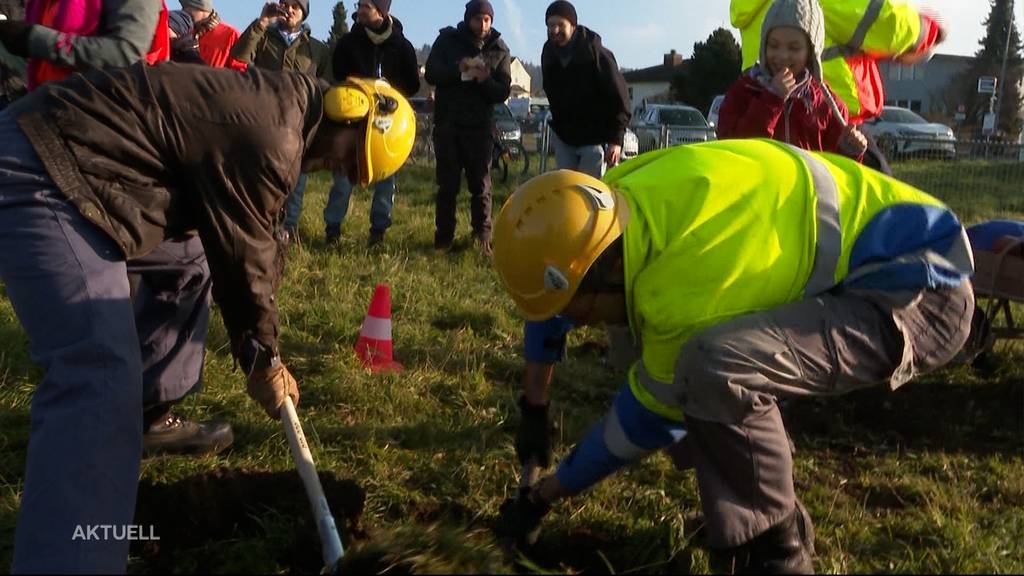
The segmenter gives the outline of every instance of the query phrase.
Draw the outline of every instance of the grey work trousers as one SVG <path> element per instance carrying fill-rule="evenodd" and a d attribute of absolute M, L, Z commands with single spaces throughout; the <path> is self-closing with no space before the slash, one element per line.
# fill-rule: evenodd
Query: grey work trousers
<path fill-rule="evenodd" d="M 55 186 L 26 138 L 7 113 L 0 113 L 0 277 L 15 311 L 30 340 L 30 356 L 45 370 L 31 401 L 31 429 L 22 498 L 15 534 L 13 572 L 70 573 L 124 572 L 129 542 L 112 538 L 96 539 L 97 526 L 111 526 L 120 534 L 132 522 L 142 445 L 143 374 L 154 388 L 169 382 L 167 397 L 191 390 L 201 369 L 202 353 L 194 353 L 205 338 L 209 271 L 197 239 L 162 247 L 154 255 L 135 264 L 146 279 L 138 283 L 141 301 L 158 304 L 157 316 L 137 315 L 149 306 L 133 305 L 127 264 L 117 244 L 78 212 Z M 196 295 L 184 311 L 174 299 L 183 292 Z M 178 263 L 175 256 L 189 257 Z M 173 272 L 184 268 L 184 276 Z"/>
<path fill-rule="evenodd" d="M 704 331 L 687 342 L 680 354 L 676 369 L 679 399 L 686 415 L 688 434 L 673 450 L 695 468 L 711 546 L 721 549 L 744 544 L 787 516 L 795 507 L 792 449 L 776 402 L 778 397 L 839 394 L 887 382 L 894 388 L 913 377 L 936 369 L 951 361 L 968 337 L 975 302 L 969 281 L 956 288 L 923 291 L 911 304 L 895 309 L 870 295 L 840 290 L 734 319 Z"/>

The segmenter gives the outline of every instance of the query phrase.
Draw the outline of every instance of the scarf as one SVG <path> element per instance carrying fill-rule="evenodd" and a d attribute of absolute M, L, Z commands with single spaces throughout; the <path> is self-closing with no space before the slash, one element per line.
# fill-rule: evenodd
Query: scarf
<path fill-rule="evenodd" d="M 387 41 L 391 37 L 393 30 L 392 20 L 390 15 L 388 15 L 381 26 L 375 30 L 365 26 L 366 33 L 371 42 L 375 45 L 380 45 Z"/>
<path fill-rule="evenodd" d="M 812 77 L 809 71 L 806 68 L 796 80 L 796 84 L 786 101 L 791 102 L 799 100 L 803 101 L 807 110 L 813 110 L 813 92 L 811 89 Z M 780 96 L 773 86 L 773 77 L 768 68 L 757 62 L 749 71 L 749 75 L 759 83 L 764 88 Z"/>

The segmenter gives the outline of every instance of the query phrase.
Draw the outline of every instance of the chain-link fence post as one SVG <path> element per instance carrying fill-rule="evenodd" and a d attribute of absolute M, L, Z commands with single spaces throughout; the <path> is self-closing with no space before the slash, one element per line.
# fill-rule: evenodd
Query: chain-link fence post
<path fill-rule="evenodd" d="M 547 170 L 547 166 L 549 151 L 550 141 L 549 126 L 546 118 L 541 121 L 540 128 L 540 143 L 539 150 L 540 154 L 539 173 L 545 173 Z"/>

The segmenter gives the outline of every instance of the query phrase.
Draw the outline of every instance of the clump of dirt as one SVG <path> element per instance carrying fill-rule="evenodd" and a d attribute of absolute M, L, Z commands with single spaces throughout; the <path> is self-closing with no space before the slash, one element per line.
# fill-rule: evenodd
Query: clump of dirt
<path fill-rule="evenodd" d="M 438 574 L 507 573 L 511 572 L 510 564 L 505 561 L 504 554 L 486 530 L 475 530 L 434 524 L 429 526 L 408 526 L 389 531 L 382 531 L 374 534 L 372 540 L 358 544 L 348 551 L 342 560 L 338 572 L 345 574 Z"/>
<path fill-rule="evenodd" d="M 615 555 L 613 551 L 616 545 L 613 539 L 577 527 L 569 533 L 561 534 L 549 532 L 545 537 L 544 531 L 535 545 L 520 551 L 530 562 L 543 569 L 548 570 L 579 572 L 588 574 L 599 573 L 610 573 L 609 567 L 598 552 Z"/>
<path fill-rule="evenodd" d="M 317 572 L 322 568 L 319 544 L 319 537 L 301 480 L 296 471 L 274 472 L 219 469 L 213 472 L 194 476 L 172 483 L 158 484 L 148 481 L 140 482 L 136 507 L 135 524 L 152 527 L 159 540 L 136 542 L 131 553 L 140 556 L 145 568 L 159 571 L 173 568 L 176 554 L 204 547 L 218 541 L 228 541 L 244 537 L 259 538 L 266 532 L 259 520 L 271 513 L 293 521 L 295 530 L 290 548 L 286 546 L 277 553 L 279 563 L 298 572 Z M 320 481 L 344 542 L 367 537 L 359 524 L 365 504 L 365 490 L 352 480 L 340 479 L 329 473 L 320 473 Z"/>

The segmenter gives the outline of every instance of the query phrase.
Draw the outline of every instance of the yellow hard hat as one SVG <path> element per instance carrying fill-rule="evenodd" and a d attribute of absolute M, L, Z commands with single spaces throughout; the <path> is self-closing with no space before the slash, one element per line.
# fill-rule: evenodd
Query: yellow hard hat
<path fill-rule="evenodd" d="M 349 77 L 344 83 L 329 89 L 324 96 L 324 111 L 329 120 L 342 123 L 366 121 L 364 144 L 359 161 L 359 185 L 364 186 L 385 179 L 397 172 L 409 156 L 415 139 L 416 121 L 414 111 L 406 98 L 384 80 Z"/>
<path fill-rule="evenodd" d="M 493 226 L 493 263 L 505 287 L 527 320 L 545 320 L 561 312 L 574 296 L 584 276 L 603 251 L 622 234 L 629 217 L 628 204 L 624 197 L 599 180 L 584 174 L 567 170 L 560 170 L 540 175 L 521 185 L 506 201 Z"/>

